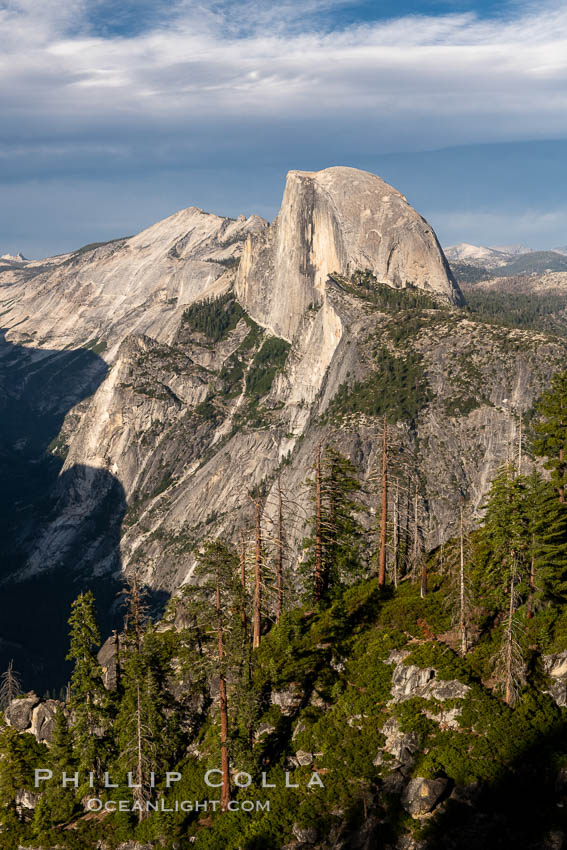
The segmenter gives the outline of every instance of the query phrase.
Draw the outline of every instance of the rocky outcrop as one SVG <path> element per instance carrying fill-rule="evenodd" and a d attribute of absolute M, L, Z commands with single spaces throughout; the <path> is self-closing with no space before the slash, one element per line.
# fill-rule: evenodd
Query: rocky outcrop
<path fill-rule="evenodd" d="M 548 692 L 560 707 L 567 707 L 567 650 L 559 653 L 543 656 L 542 660 L 544 671 L 551 681 L 551 686 Z"/>
<path fill-rule="evenodd" d="M 40 703 L 34 710 L 32 714 L 31 726 L 29 731 L 35 736 L 38 742 L 52 743 L 53 735 L 55 727 L 55 718 L 57 710 L 62 704 L 58 700 L 48 699 Z"/>
<path fill-rule="evenodd" d="M 465 698 L 470 690 L 469 686 L 457 680 L 447 680 L 439 678 L 437 671 L 432 667 L 423 668 L 405 663 L 410 653 L 406 650 L 394 650 L 384 662 L 393 666 L 388 708 L 393 712 L 380 729 L 385 739 L 373 761 L 374 766 L 380 768 L 382 792 L 400 795 L 402 804 L 408 813 L 415 817 L 421 817 L 435 809 L 442 797 L 446 796 L 449 782 L 441 777 L 430 780 L 420 777 L 412 777 L 416 756 L 420 749 L 420 737 L 417 731 L 403 731 L 396 715 L 396 707 L 407 700 L 418 697 L 431 702 L 431 709 L 422 708 L 423 715 L 438 724 L 441 729 L 458 729 L 462 707 L 453 701 Z M 451 699 L 451 708 L 445 708 L 442 703 Z"/>
<path fill-rule="evenodd" d="M 150 844 L 146 843 L 142 843 L 135 841 L 130 842 L 122 843 L 117 847 L 117 850 L 153 850 L 155 845 Z M 105 850 L 102 847 L 101 850 Z"/>
<path fill-rule="evenodd" d="M 429 779 L 421 777 L 414 777 L 407 785 L 401 797 L 402 804 L 406 811 L 414 817 L 422 816 L 432 811 L 446 794 L 450 784 L 448 780 L 444 778 Z"/>
<path fill-rule="evenodd" d="M 257 743 L 263 738 L 270 735 L 276 731 L 276 727 L 271 724 L 267 723 L 262 723 L 254 730 L 254 742 Z"/>
<path fill-rule="evenodd" d="M 294 714 L 302 703 L 303 695 L 297 688 L 290 687 L 289 689 L 280 691 L 273 691 L 271 694 L 271 703 L 279 708 L 281 712 L 284 716 L 290 716 Z"/>
<path fill-rule="evenodd" d="M 20 789 L 15 796 L 16 808 L 19 814 L 22 814 L 25 810 L 29 811 L 33 811 L 39 802 L 41 794 L 30 791 L 26 789 Z"/>
<path fill-rule="evenodd" d="M 117 688 L 119 676 L 119 655 L 121 643 L 121 637 L 115 632 L 104 642 L 97 655 L 97 659 L 102 671 L 102 677 L 104 685 L 107 689 L 113 691 Z"/>
<path fill-rule="evenodd" d="M 348 274 L 356 270 L 371 270 L 378 280 L 397 288 L 405 287 L 409 283 L 453 303 L 461 303 L 462 297 L 431 227 L 409 204 L 401 194 L 375 175 L 352 168 L 334 167 L 318 172 L 291 171 L 288 175 L 281 209 L 273 225 L 265 231 L 250 237 L 244 250 L 237 280 L 238 297 L 252 316 L 279 336 L 292 340 L 308 305 L 324 303 L 328 276 L 332 273 Z"/>
<path fill-rule="evenodd" d="M 4 711 L 4 721 L 18 731 L 33 734 L 38 743 L 51 743 L 55 726 L 55 716 L 58 708 L 63 706 L 61 702 L 52 699 L 42 700 L 35 693 L 30 694 L 13 700 Z"/>
<path fill-rule="evenodd" d="M 390 717 L 386 722 L 382 728 L 382 733 L 385 737 L 385 741 L 382 749 L 393 757 L 394 761 L 392 767 L 406 766 L 412 763 L 414 755 L 418 748 L 419 740 L 418 735 L 413 732 L 405 733 L 401 731 L 398 721 L 396 717 Z M 376 767 L 383 763 L 383 758 L 380 752 L 373 762 Z"/>
<path fill-rule="evenodd" d="M 436 670 L 430 667 L 424 668 L 404 663 L 410 652 L 403 650 L 398 650 L 391 652 L 386 662 L 394 665 L 391 691 L 392 703 L 399 703 L 414 697 L 441 701 L 465 698 L 470 690 L 469 686 L 457 680 L 447 680 L 438 678 Z"/>
<path fill-rule="evenodd" d="M 29 695 L 15 699 L 8 705 L 4 711 L 4 718 L 7 724 L 20 732 L 31 728 L 32 722 L 32 713 L 35 707 L 40 703 L 40 699 L 34 692 Z"/>
<path fill-rule="evenodd" d="M 297 840 L 302 844 L 312 845 L 316 843 L 319 837 L 318 831 L 312 827 L 302 826 L 296 823 L 292 828 L 292 833 Z"/>

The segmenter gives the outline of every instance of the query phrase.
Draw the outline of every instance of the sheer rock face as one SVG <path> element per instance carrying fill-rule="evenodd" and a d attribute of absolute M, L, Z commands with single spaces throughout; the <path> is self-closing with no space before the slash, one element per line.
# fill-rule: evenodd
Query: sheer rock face
<path fill-rule="evenodd" d="M 358 270 L 371 270 L 378 280 L 399 289 L 410 283 L 453 303 L 461 303 L 462 297 L 431 227 L 408 203 L 404 196 L 375 175 L 352 168 L 334 167 L 318 172 L 291 171 L 288 175 L 281 211 L 271 227 L 250 237 L 244 250 L 237 280 L 237 294 L 253 318 L 287 340 L 293 337 L 308 305 L 324 301 L 328 275 L 334 272 L 345 274 Z"/>
<path fill-rule="evenodd" d="M 57 436 L 63 461 L 49 514 L 32 538 L 19 576 L 38 573 L 63 560 L 84 576 L 136 568 L 152 588 L 171 592 L 192 578 L 195 542 L 209 535 L 232 538 L 249 521 L 253 505 L 246 495 L 263 481 L 275 482 L 279 469 L 284 490 L 294 496 L 299 517 L 288 530 L 290 561 L 296 562 L 306 530 L 302 519 L 311 509 L 306 479 L 310 477 L 317 444 L 330 442 L 354 461 L 362 481 L 371 482 L 379 459 L 382 416 L 333 405 L 340 390 L 344 401 L 359 383 L 384 382 L 383 357 L 414 358 L 429 390 L 429 401 L 416 411 L 412 426 L 398 404 L 399 421 L 389 429 L 393 448 L 405 457 L 418 456 L 423 485 L 423 546 L 429 550 L 455 533 L 455 494 L 462 493 L 479 509 L 493 476 L 517 440 L 517 411 L 527 411 L 567 355 L 567 343 L 560 338 L 473 322 L 457 310 L 428 310 L 405 330 L 394 310 L 384 311 L 327 278 L 329 272 L 368 267 L 392 285 L 411 279 L 419 286 L 431 286 L 447 301 L 459 299 L 431 229 L 395 190 L 376 177 L 352 169 L 336 168 L 315 174 L 291 172 L 280 216 L 271 228 L 255 217 L 232 221 L 189 209 L 132 238 L 74 255 L 71 263 L 56 257 L 48 270 L 17 282 L 12 271 L 0 275 L 0 300 L 6 299 L 4 322 L 11 340 L 30 335 L 23 349 L 48 362 L 46 347 L 63 356 L 65 346 L 101 336 L 110 370 L 92 397 L 72 409 Z M 236 286 L 249 315 L 214 341 L 195 329 L 183 314 L 188 302 L 222 292 L 235 277 L 219 260 L 237 256 L 244 250 Z M 247 383 L 268 334 L 252 325 L 250 318 L 293 341 L 264 396 L 255 400 Z M 272 488 L 262 517 L 266 529 L 273 527 L 276 499 Z M 375 511 L 374 495 L 367 496 L 368 508 Z M 407 522 L 407 510 L 401 506 L 400 523 Z M 38 383 L 40 399 L 51 395 Z M 101 279 L 103 267 L 114 274 Z"/>

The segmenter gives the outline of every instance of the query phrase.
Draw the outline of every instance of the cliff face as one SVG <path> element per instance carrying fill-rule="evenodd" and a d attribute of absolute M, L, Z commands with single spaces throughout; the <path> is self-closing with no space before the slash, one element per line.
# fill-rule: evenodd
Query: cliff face
<path fill-rule="evenodd" d="M 301 318 L 309 304 L 319 304 L 324 300 L 327 278 L 333 272 L 346 274 L 359 270 L 370 270 L 378 280 L 401 289 L 409 283 L 452 303 L 461 303 L 462 297 L 431 227 L 409 204 L 401 194 L 375 175 L 351 168 L 335 167 L 318 172 L 291 171 L 288 175 L 281 210 L 273 225 L 265 231 L 250 237 L 244 250 L 236 285 L 237 295 L 250 314 L 277 335 L 291 339 L 300 325 Z"/>
<path fill-rule="evenodd" d="M 262 396 L 256 399 L 249 388 L 262 350 L 272 337 L 243 319 L 212 348 L 208 338 L 182 328 L 172 347 L 143 337 L 131 337 L 121 346 L 116 364 L 92 400 L 76 432 L 67 434 L 69 450 L 63 471 L 74 498 L 61 498 L 58 516 L 44 527 L 27 562 L 35 572 L 67 548 L 75 552 L 74 569 L 93 570 L 83 528 L 72 520 L 94 512 L 97 499 L 106 497 L 101 485 L 84 474 L 85 469 L 105 470 L 123 484 L 128 507 L 122 529 L 120 551 L 105 566 L 127 570 L 138 569 L 152 587 L 171 591 L 191 578 L 194 546 L 200 539 L 221 533 L 233 537 L 252 520 L 253 505 L 247 494 L 264 481 L 268 493 L 262 518 L 268 555 L 272 551 L 277 477 L 297 507 L 287 518 L 288 562 L 296 564 L 311 504 L 305 481 L 310 476 L 318 442 L 333 444 L 354 461 L 366 488 L 370 519 L 379 502 L 375 481 L 380 462 L 382 416 L 359 402 L 368 387 L 375 387 L 377 396 L 391 391 L 384 367 L 394 362 L 417 362 L 417 379 L 427 387 L 428 399 L 415 406 L 411 423 L 403 409 L 404 387 L 388 416 L 399 421 L 390 425 L 392 499 L 397 480 L 400 486 L 400 524 L 411 536 L 413 495 L 408 493 L 409 481 L 419 479 L 420 546 L 430 549 L 456 532 L 455 504 L 464 498 L 479 515 L 485 494 L 499 466 L 516 453 L 519 411 L 526 413 L 567 354 L 567 342 L 540 335 L 477 324 L 450 310 L 425 311 L 417 321 L 404 316 L 402 324 L 413 322 L 411 333 L 399 338 L 400 314 L 379 312 L 338 290 L 328 292 L 333 304 L 308 313 L 284 364 Z M 340 338 L 329 359 L 324 347 L 325 309 L 329 316 L 340 316 Z"/>
<path fill-rule="evenodd" d="M 54 450 L 65 456 L 56 493 L 56 506 L 33 537 L 21 574 L 38 573 L 56 560 L 80 571 L 138 568 L 151 586 L 171 591 L 191 578 L 194 544 L 208 535 L 236 533 L 251 517 L 250 491 L 263 481 L 268 493 L 263 516 L 268 549 L 277 475 L 299 506 L 288 532 L 290 562 L 297 563 L 310 504 L 306 486 L 318 442 L 332 443 L 353 459 L 368 490 L 368 507 L 375 510 L 375 480 L 383 413 L 390 417 L 392 448 L 401 459 L 398 478 L 411 473 L 419 482 L 421 546 L 432 547 L 455 532 L 455 505 L 463 496 L 478 510 L 497 467 L 515 450 L 518 411 L 527 411 L 565 357 L 567 344 L 554 336 L 469 322 L 457 306 L 461 298 L 431 229 L 401 195 L 378 178 L 346 167 L 316 173 L 290 172 L 281 212 L 271 227 L 255 217 L 234 222 L 189 209 L 130 239 L 50 262 L 32 277 L 30 267 L 0 279 L 10 339 L 35 341 L 38 358 L 45 338 L 61 346 L 96 339 L 112 368 L 94 395 L 68 413 Z M 105 523 L 93 527 L 84 518 L 103 515 L 113 481 L 120 484 L 127 504 L 119 551 L 104 546 Z M 234 283 L 237 296 L 186 315 L 187 304 L 226 291 Z M 403 299 L 406 280 L 414 285 L 408 295 L 414 306 L 379 301 L 380 280 Z M 352 271 L 371 271 L 367 288 L 352 281 Z M 408 524 L 407 480 L 400 514 Z M 242 254 L 238 273 L 230 266 Z"/>

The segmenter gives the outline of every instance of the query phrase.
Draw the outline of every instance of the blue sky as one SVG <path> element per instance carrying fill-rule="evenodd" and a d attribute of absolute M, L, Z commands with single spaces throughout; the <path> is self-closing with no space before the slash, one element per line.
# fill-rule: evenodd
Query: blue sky
<path fill-rule="evenodd" d="M 0 200 L 0 253 L 21 250 L 32 258 L 65 251 L 89 242 L 131 234 L 178 209 L 193 204 L 222 214 L 257 213 L 273 219 L 279 206 L 286 172 L 291 168 L 314 170 L 339 163 L 373 170 L 400 189 L 434 227 L 444 245 L 465 241 L 487 244 L 525 243 L 537 248 L 567 245 L 567 8 L 564 3 L 392 2 L 225 0 L 206 3 L 193 0 L 121 2 L 117 0 L 61 0 L 57 4 L 36 0 L 0 0 Z"/>

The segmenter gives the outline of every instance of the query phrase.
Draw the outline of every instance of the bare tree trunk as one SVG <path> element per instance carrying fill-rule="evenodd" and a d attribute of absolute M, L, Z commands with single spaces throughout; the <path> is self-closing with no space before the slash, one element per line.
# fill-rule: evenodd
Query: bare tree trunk
<path fill-rule="evenodd" d="M 244 630 L 246 630 L 247 621 L 246 608 L 246 547 L 244 530 L 241 528 L 240 535 L 240 579 L 242 591 L 242 601 L 241 620 Z"/>
<path fill-rule="evenodd" d="M 382 481 L 381 504 L 380 550 L 379 559 L 379 563 L 378 584 L 380 588 L 384 588 L 386 580 L 386 548 L 387 526 L 387 426 L 386 419 L 384 416 L 383 431 L 382 462 Z"/>
<path fill-rule="evenodd" d="M 416 575 L 418 563 L 418 493 L 417 484 L 416 486 L 414 500 L 414 538 L 413 561 L 413 580 L 415 581 L 417 576 Z"/>
<path fill-rule="evenodd" d="M 142 601 L 136 573 L 134 575 L 131 584 L 131 614 L 133 621 L 133 627 L 135 635 L 136 644 L 136 648 L 138 652 L 140 651 L 142 639 Z"/>
<path fill-rule="evenodd" d="M 417 569 L 419 561 L 419 519 L 418 488 L 417 483 L 416 486 L 414 500 L 414 569 L 417 573 Z M 421 598 L 425 598 L 427 591 L 427 563 L 424 555 L 421 559 L 420 578 L 420 594 Z"/>
<path fill-rule="evenodd" d="M 420 594 L 421 598 L 425 598 L 427 593 L 427 562 L 424 554 L 421 559 L 420 584 Z"/>
<path fill-rule="evenodd" d="M 281 615 L 283 611 L 283 597 L 284 593 L 283 584 L 283 507 L 281 485 L 281 477 L 278 477 L 278 514 L 277 537 L 276 543 L 277 547 L 276 566 L 276 585 L 277 589 L 276 612 L 276 624 L 280 621 Z"/>
<path fill-rule="evenodd" d="M 226 812 L 230 799 L 230 780 L 228 750 L 228 709 L 226 681 L 222 666 L 224 654 L 224 647 L 221 610 L 220 583 L 217 577 L 216 596 L 217 626 L 218 646 L 219 676 L 220 718 L 221 771 L 222 775 L 221 798 L 221 810 Z"/>
<path fill-rule="evenodd" d="M 523 427 L 523 416 L 522 411 L 520 408 L 519 421 L 519 429 L 518 452 L 518 474 L 521 475 L 522 467 L 522 449 Z"/>
<path fill-rule="evenodd" d="M 261 634 L 261 618 L 262 596 L 262 547 L 261 524 L 261 501 L 259 497 L 255 500 L 256 512 L 256 531 L 255 564 L 254 598 L 253 621 L 253 648 L 257 648 L 260 646 Z"/>
<path fill-rule="evenodd" d="M 121 664 L 120 643 L 118 634 L 117 630 L 113 630 L 112 635 L 113 635 L 115 651 L 115 658 L 116 680 L 115 687 L 118 692 L 120 688 L 121 678 Z"/>
<path fill-rule="evenodd" d="M 515 571 L 513 568 L 510 580 L 510 597 L 508 617 L 506 629 L 506 656 L 505 701 L 508 705 L 512 705 L 514 700 L 513 685 L 513 623 L 514 607 L 515 585 Z"/>
<path fill-rule="evenodd" d="M 397 590 L 398 584 L 398 560 L 399 538 L 399 488 L 399 482 L 396 480 L 396 489 L 394 502 L 393 521 L 393 578 L 394 586 Z"/>
<path fill-rule="evenodd" d="M 466 617 L 466 612 L 465 608 L 466 604 L 465 593 L 465 569 L 464 546 L 463 523 L 463 512 L 461 506 L 460 511 L 460 562 L 459 585 L 459 601 L 460 605 L 459 618 L 459 625 L 461 644 L 461 655 L 465 657 L 468 647 Z"/>
<path fill-rule="evenodd" d="M 314 587 L 314 602 L 317 603 L 321 600 L 323 588 L 322 540 L 322 492 L 321 469 L 321 443 L 317 447 L 315 468 L 316 480 L 316 506 L 315 529 L 315 564 Z"/>

